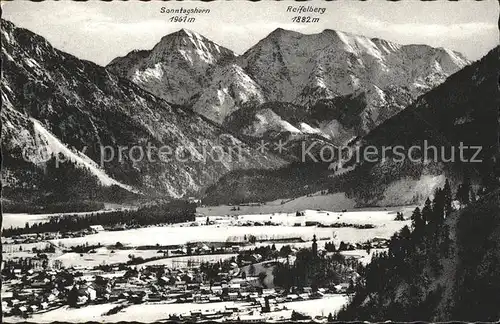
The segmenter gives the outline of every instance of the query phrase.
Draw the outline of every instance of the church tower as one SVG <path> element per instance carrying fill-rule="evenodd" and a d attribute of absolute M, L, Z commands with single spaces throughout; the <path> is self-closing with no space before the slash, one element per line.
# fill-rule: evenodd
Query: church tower
<path fill-rule="evenodd" d="M 315 233 L 313 236 L 312 251 L 314 257 L 318 256 L 317 255 L 317 241 Z"/>

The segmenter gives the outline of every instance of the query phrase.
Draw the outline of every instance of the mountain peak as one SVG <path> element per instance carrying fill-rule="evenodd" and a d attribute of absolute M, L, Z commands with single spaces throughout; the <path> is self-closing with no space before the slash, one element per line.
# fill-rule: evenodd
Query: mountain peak
<path fill-rule="evenodd" d="M 113 72 L 128 78 L 145 89 L 170 102 L 181 104 L 189 104 L 192 97 L 208 84 L 206 77 L 208 69 L 227 59 L 235 58 L 235 54 L 230 50 L 189 29 L 182 28 L 163 37 L 150 51 L 131 52 L 127 56 L 113 60 L 108 67 Z"/>
<path fill-rule="evenodd" d="M 302 33 L 295 31 L 284 29 L 280 27 L 278 27 L 269 34 L 267 38 L 274 37 L 281 37 L 289 35 L 293 35 L 294 36 L 299 35 L 303 35 Z"/>
<path fill-rule="evenodd" d="M 178 30 L 170 33 L 163 36 L 160 40 L 156 45 L 163 43 L 170 43 L 172 40 L 181 37 L 179 38 L 184 38 L 189 37 L 188 31 L 184 29 L 180 29 Z"/>
<path fill-rule="evenodd" d="M 336 33 L 336 32 L 335 30 L 326 28 L 327 29 L 325 29 L 320 33 L 327 33 L 325 34 L 332 33 Z"/>
<path fill-rule="evenodd" d="M 200 38 L 204 38 L 203 36 L 195 32 L 185 28 L 182 28 L 177 31 L 171 34 L 167 35 L 167 37 L 171 35 L 186 37 L 193 37 Z"/>
<path fill-rule="evenodd" d="M 233 55 L 232 51 L 229 50 L 222 47 L 200 34 L 188 29 L 183 28 L 162 37 L 160 41 L 155 46 L 151 52 L 155 55 L 160 54 L 161 56 L 168 55 L 168 53 L 178 51 L 193 51 L 199 53 L 207 53 L 208 56 L 217 55 L 215 56 L 224 55 Z"/>

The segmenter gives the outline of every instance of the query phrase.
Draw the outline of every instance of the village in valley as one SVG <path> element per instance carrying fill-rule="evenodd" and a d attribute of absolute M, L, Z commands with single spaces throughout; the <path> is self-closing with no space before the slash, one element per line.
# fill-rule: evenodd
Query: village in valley
<path fill-rule="evenodd" d="M 338 211 L 306 210 L 302 211 L 247 214 L 237 206 L 220 206 L 213 209 L 198 206 L 195 215 L 184 221 L 147 225 L 127 224 L 101 225 L 90 222 L 87 228 L 41 232 L 53 219 L 38 220 L 19 228 L 7 228 L 5 221 L 2 239 L 2 305 L 4 320 L 8 322 L 24 321 L 48 322 L 61 317 L 84 321 L 96 320 L 113 322 L 135 318 L 142 321 L 175 320 L 189 321 L 208 320 L 248 322 L 257 321 L 284 321 L 306 319 L 324 322 L 332 321 L 336 311 L 345 304 L 361 278 L 360 274 L 373 255 L 387 250 L 387 241 L 393 233 L 409 223 L 406 209 L 370 211 Z M 211 215 L 222 210 L 228 211 L 222 216 Z"/>

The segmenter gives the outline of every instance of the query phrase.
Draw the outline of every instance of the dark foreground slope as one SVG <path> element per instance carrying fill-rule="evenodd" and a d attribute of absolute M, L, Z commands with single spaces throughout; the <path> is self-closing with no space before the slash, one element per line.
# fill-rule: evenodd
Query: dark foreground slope
<path fill-rule="evenodd" d="M 452 320 L 467 321 L 498 321 L 500 317 L 498 302 L 500 298 L 500 190 L 495 190 L 464 209 L 454 212 L 439 225 L 427 224 L 423 230 L 402 231 L 392 238 L 388 253 L 375 258 L 366 269 L 363 282 L 357 287 L 357 291 L 349 305 L 339 312 L 337 319 L 343 321 L 359 320 L 378 321 L 386 320 L 403 321 L 448 321 Z M 426 210 L 431 211 L 432 207 Z"/>

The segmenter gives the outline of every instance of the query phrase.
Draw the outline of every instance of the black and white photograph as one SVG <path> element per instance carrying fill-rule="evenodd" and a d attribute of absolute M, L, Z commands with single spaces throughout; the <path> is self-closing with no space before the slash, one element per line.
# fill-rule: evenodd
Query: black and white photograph
<path fill-rule="evenodd" d="M 1 1 L 1 206 L 1 283 L 2 323 L 82 323 L 155 322 L 280 323 L 500 321 L 500 186 L 499 1 L 440 0 L 232 1 Z"/>

